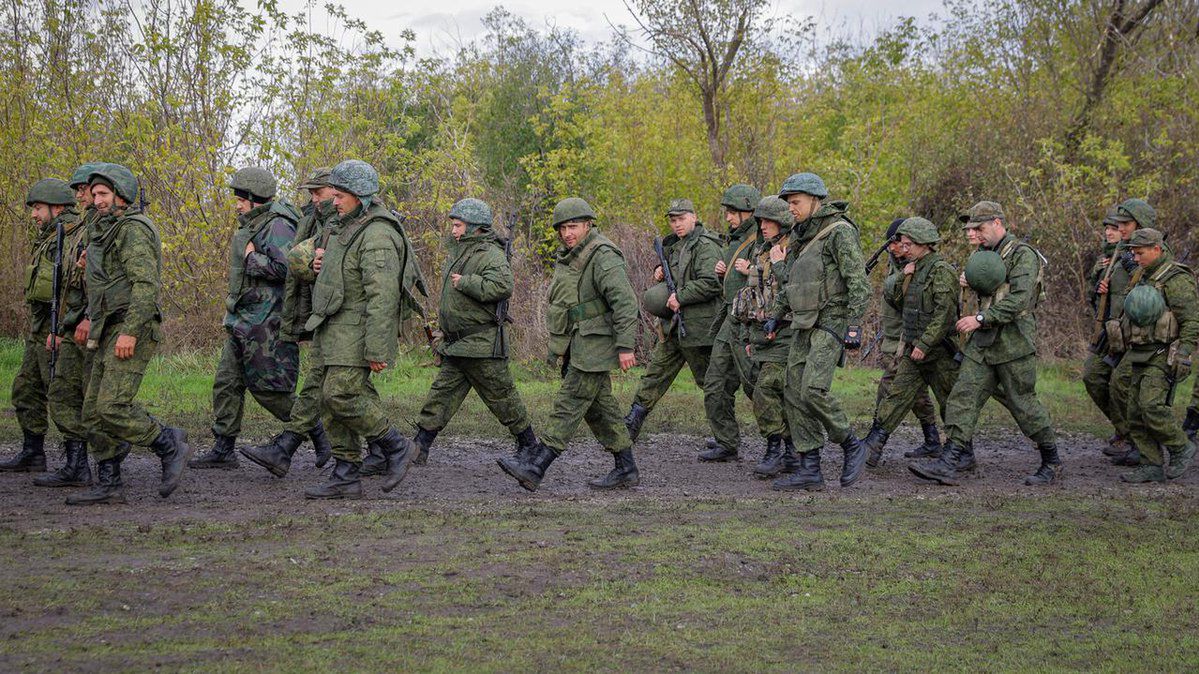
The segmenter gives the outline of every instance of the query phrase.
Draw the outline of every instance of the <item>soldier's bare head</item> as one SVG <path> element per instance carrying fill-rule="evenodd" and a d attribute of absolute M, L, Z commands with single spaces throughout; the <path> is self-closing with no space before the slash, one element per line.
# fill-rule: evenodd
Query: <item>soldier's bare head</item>
<path fill-rule="evenodd" d="M 334 207 L 340 215 L 346 215 L 357 209 L 361 204 L 361 200 L 355 195 L 347 191 L 335 188 L 333 188 L 333 197 Z"/>

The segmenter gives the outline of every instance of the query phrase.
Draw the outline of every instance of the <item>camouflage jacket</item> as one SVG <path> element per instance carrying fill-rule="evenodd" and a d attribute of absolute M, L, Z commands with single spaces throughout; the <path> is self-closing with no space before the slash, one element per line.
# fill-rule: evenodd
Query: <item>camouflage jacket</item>
<path fill-rule="evenodd" d="M 86 286 L 88 297 L 88 315 L 92 322 L 89 337 L 89 347 L 99 343 L 110 328 L 141 339 L 147 337 L 161 342 L 161 312 L 159 302 L 161 286 L 161 243 L 157 227 L 140 209 L 131 206 L 122 211 L 98 217 L 91 232 L 87 252 Z"/>
<path fill-rule="evenodd" d="M 238 217 L 239 226 L 231 238 L 228 279 L 228 290 L 225 302 L 226 312 L 223 325 L 233 335 L 244 338 L 263 340 L 274 340 L 279 332 L 287 266 L 286 254 L 295 234 L 295 224 L 300 214 L 286 202 L 274 201 L 256 207 Z M 247 255 L 245 250 L 248 243 L 252 243 L 255 249 Z"/>
<path fill-rule="evenodd" d="M 773 340 L 767 340 L 763 322 L 739 323 L 742 341 L 749 346 L 749 356 L 755 362 L 787 362 L 792 330 L 788 324 L 783 324 Z M 781 291 L 782 286 L 781 279 L 774 274 L 774 268 L 769 259 L 770 251 L 774 245 L 785 239 L 785 233 L 771 239 L 760 239 L 751 246 L 749 258 L 752 263 L 750 274 L 746 276 L 750 283 L 769 284 L 772 288 L 771 294 L 776 297 Z M 771 307 L 763 307 L 768 312 Z"/>
<path fill-rule="evenodd" d="M 82 225 L 72 239 L 69 247 L 64 247 L 63 267 L 64 271 L 63 292 L 63 317 L 60 321 L 59 336 L 71 337 L 76 326 L 87 317 L 87 294 L 85 260 L 84 255 L 95 223 L 99 216 L 94 207 L 87 207 L 81 219 Z"/>
<path fill-rule="evenodd" d="M 663 244 L 677 290 L 677 296 L 687 330 L 687 336 L 679 339 L 680 345 L 690 347 L 712 345 L 716 326 L 724 305 L 721 290 L 721 282 L 715 271 L 716 262 L 721 258 L 720 239 L 705 229 L 701 224 L 697 224 L 692 232 L 682 240 L 673 234 L 664 238 Z M 677 337 L 677 322 L 669 319 L 660 319 L 663 332 L 668 337 Z"/>
<path fill-rule="evenodd" d="M 64 236 L 61 274 L 64 281 L 71 265 L 71 251 L 77 244 L 84 231 L 78 212 L 72 207 L 67 207 L 39 232 L 33 248 L 30 262 L 26 269 L 25 301 L 29 312 L 27 326 L 29 338 L 43 338 L 50 330 L 51 301 L 53 294 L 54 260 L 56 254 L 57 226 L 62 224 Z M 65 293 L 60 287 L 60 301 Z"/>
<path fill-rule="evenodd" d="M 491 358 L 496 351 L 496 340 L 500 338 L 496 316 L 497 303 L 510 297 L 514 288 L 514 276 L 505 255 L 502 240 L 488 228 L 466 233 L 457 241 L 450 239 L 450 254 L 443 273 L 439 309 L 439 325 L 444 337 L 438 349 L 442 355 L 475 358 Z M 504 333 L 505 342 L 497 351 L 507 357 L 507 329 Z M 456 286 L 451 280 L 452 273 L 462 275 Z"/>
<path fill-rule="evenodd" d="M 1137 266 L 1132 257 L 1131 249 L 1123 243 L 1118 244 L 1105 244 L 1102 255 L 1093 266 L 1088 276 L 1087 299 L 1098 320 L 1119 319 L 1123 314 L 1123 300 L 1130 288 L 1130 279 Z M 1109 272 L 1107 302 L 1103 303 L 1103 296 L 1097 293 L 1097 286 Z"/>
<path fill-rule="evenodd" d="M 898 354 L 898 342 L 902 341 L 905 348 L 903 355 L 909 354 L 912 348 L 919 348 L 929 355 L 944 355 L 953 345 L 946 342 L 955 332 L 955 325 L 959 316 L 958 299 L 958 283 L 956 271 L 934 251 L 916 261 L 913 273 L 908 275 L 901 274 L 900 281 L 893 286 L 891 296 L 886 299 L 900 310 L 900 334 L 892 354 Z"/>
<path fill-rule="evenodd" d="M 290 270 L 285 281 L 282 314 L 281 338 L 290 341 L 303 341 L 312 339 L 312 334 L 304 330 L 304 326 L 311 314 L 312 300 L 312 288 L 315 277 L 309 266 L 305 275 Z M 324 239 L 328 236 L 329 224 L 336 213 L 331 199 L 319 204 L 308 203 L 302 208 L 302 216 L 296 227 L 294 242 L 298 243 L 315 238 L 321 241 L 320 247 L 324 248 Z"/>
<path fill-rule="evenodd" d="M 1122 321 L 1128 348 L 1126 358 L 1135 364 L 1145 364 L 1154 361 L 1165 363 L 1172 336 L 1177 342 L 1178 355 L 1183 358 L 1189 357 L 1194 351 L 1199 340 L 1199 295 L 1194 274 L 1191 269 L 1174 261 L 1172 253 L 1164 252 L 1162 256 L 1150 266 L 1133 273 L 1133 285 L 1152 285 L 1158 288 L 1165 300 L 1166 312 L 1173 315 L 1173 321 L 1177 326 L 1177 332 L 1172 335 L 1163 335 L 1156 324 L 1142 328 L 1133 328 L 1127 316 Z"/>
<path fill-rule="evenodd" d="M 895 302 L 895 296 L 890 296 L 884 291 L 880 304 L 880 328 L 882 332 L 882 337 L 879 348 L 882 353 L 889 354 L 897 353 L 902 338 L 903 320 L 901 305 L 902 298 Z M 888 252 L 886 255 L 888 263 L 888 273 L 884 281 L 884 290 L 902 284 L 903 276 L 902 269 L 904 265 Z"/>
<path fill-rule="evenodd" d="M 716 341 L 732 341 L 736 339 L 739 332 L 736 327 L 736 323 L 728 318 L 732 303 L 738 292 L 746 284 L 747 276 L 735 270 L 734 266 L 736 259 L 749 259 L 760 235 L 757 220 L 751 216 L 725 237 L 724 246 L 720 259 L 726 263 L 726 271 L 722 279 L 723 305 L 713 326 L 718 330 L 715 336 Z"/>
<path fill-rule="evenodd" d="M 1021 242 L 1009 232 L 994 248 L 980 246 L 980 250 L 994 250 L 1000 254 L 1007 270 L 1006 280 L 992 297 L 980 298 L 979 307 L 984 318 L 982 327 L 970 334 L 963 350 L 965 356 L 979 362 L 994 365 L 1008 362 L 1036 353 L 1036 319 L 1034 313 L 1041 291 L 1042 261 L 1039 254 L 1031 245 Z"/>
<path fill-rule="evenodd" d="M 857 227 L 845 215 L 849 205 L 845 202 L 836 201 L 824 204 L 812 217 L 792 228 L 787 249 L 787 257 L 775 265 L 775 273 L 784 279 L 784 292 L 778 294 L 773 314 L 780 318 L 792 312 L 796 330 L 822 328 L 842 333 L 847 325 L 860 322 L 868 301 L 870 289 L 866 276 Z"/>

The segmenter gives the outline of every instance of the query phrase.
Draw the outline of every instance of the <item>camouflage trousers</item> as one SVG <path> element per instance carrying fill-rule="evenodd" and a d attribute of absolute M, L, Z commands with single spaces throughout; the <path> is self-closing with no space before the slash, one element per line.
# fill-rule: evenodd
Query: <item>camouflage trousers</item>
<path fill-rule="evenodd" d="M 1053 442 L 1055 437 L 1049 414 L 1036 395 L 1036 356 L 1032 354 L 1006 363 L 990 365 L 965 357 L 945 407 L 945 425 L 947 438 L 960 446 L 972 441 L 981 411 L 987 400 L 993 396 L 1008 409 L 1024 435 L 1039 444 Z"/>
<path fill-rule="evenodd" d="M 88 441 L 88 429 L 83 416 L 83 407 L 89 378 L 95 353 L 79 346 L 68 336 L 61 341 L 56 366 L 56 375 L 49 388 L 49 405 L 50 415 L 65 440 L 74 441 Z"/>
<path fill-rule="evenodd" d="M 909 411 L 920 407 L 919 399 L 923 396 L 927 402 L 929 388 L 931 388 L 944 418 L 948 398 L 958 378 L 960 366 L 945 349 L 937 348 L 932 350 L 919 363 L 906 354 L 895 361 L 892 378 L 882 399 L 876 409 L 875 421 L 887 432 L 891 433 L 899 426 Z M 934 413 L 931 420 L 926 420 L 923 414 L 917 414 L 922 424 L 935 424 L 937 417 Z M 932 403 L 928 401 L 930 409 Z"/>
<path fill-rule="evenodd" d="M 135 400 L 146 369 L 160 344 L 147 334 L 138 339 L 133 356 L 125 360 L 119 360 L 115 355 L 115 345 L 121 325 L 108 326 L 93 356 L 91 373 L 83 405 L 83 419 L 88 428 L 94 458 L 98 461 L 115 458 L 121 453 L 120 442 L 143 447 L 149 447 L 160 433 L 161 425 Z"/>
<path fill-rule="evenodd" d="M 392 425 L 384 410 L 378 393 L 371 380 L 369 367 L 337 366 L 323 366 L 321 397 L 323 410 L 329 421 L 327 429 L 335 458 L 356 463 L 360 461 L 363 440 L 371 441 L 383 435 Z"/>
<path fill-rule="evenodd" d="M 247 375 L 244 369 L 242 353 L 247 347 L 236 337 L 227 334 L 215 373 L 212 397 L 214 420 L 212 431 L 214 435 L 235 437 L 240 434 L 244 415 L 245 397 L 248 387 Z M 257 402 L 277 419 L 284 422 L 289 421 L 295 395 L 289 391 L 265 391 L 249 389 Z"/>
<path fill-rule="evenodd" d="M 880 407 L 884 399 L 893 385 L 902 358 L 893 353 L 882 353 L 879 360 L 882 372 L 876 395 L 875 412 L 875 419 L 881 419 Z M 937 423 L 938 416 L 928 392 L 928 385 L 918 384 L 914 381 L 909 381 L 910 385 L 917 386 L 915 396 L 911 403 L 910 408 L 922 425 L 932 425 Z M 954 372 L 955 379 L 957 367 L 955 363 Z"/>
<path fill-rule="evenodd" d="M 676 336 L 669 336 L 657 344 L 653 351 L 645 373 L 641 378 L 633 401 L 651 411 L 669 389 L 676 377 L 684 366 L 689 366 L 697 385 L 703 387 L 712 351 L 712 346 L 692 347 L 681 347 Z"/>
<path fill-rule="evenodd" d="M 569 366 L 554 400 L 550 417 L 540 436 L 541 442 L 559 454 L 564 450 L 582 422 L 586 422 L 598 442 L 607 450 L 615 453 L 630 448 L 632 444 L 623 421 L 622 411 L 613 395 L 610 372 L 585 372 Z"/>
<path fill-rule="evenodd" d="M 1130 385 L 1127 394 L 1127 420 L 1130 432 L 1129 439 L 1142 456 L 1142 462 L 1162 466 L 1164 462 L 1163 448 L 1172 452 L 1180 450 L 1187 444 L 1187 438 L 1167 401 L 1169 390 L 1167 358 L 1166 354 L 1157 354 L 1144 364 L 1133 364 L 1127 356 L 1116 370 L 1129 377 Z"/>
<path fill-rule="evenodd" d="M 752 400 L 754 396 L 757 364 L 751 362 L 744 349 L 744 344 L 737 341 L 727 341 L 717 339 L 712 348 L 708 365 L 702 382 L 706 415 L 715 439 L 723 448 L 736 449 L 740 442 L 740 429 L 735 415 L 736 391 L 743 388 L 746 396 Z"/>
<path fill-rule="evenodd" d="M 24 432 L 35 435 L 45 435 L 48 427 L 49 352 L 45 349 L 46 333 L 32 337 L 26 336 L 21 363 L 12 383 L 11 399 L 19 425 Z"/>
<path fill-rule="evenodd" d="M 1122 437 L 1127 438 L 1130 431 L 1127 416 L 1129 378 L 1132 370 L 1126 369 L 1121 373 L 1119 369 L 1105 362 L 1102 354 L 1090 354 L 1084 363 L 1083 374 L 1083 383 L 1088 394 L 1097 407 L 1111 422 L 1116 433 Z"/>
<path fill-rule="evenodd" d="M 307 358 L 302 361 L 302 379 L 299 392 L 295 398 L 290 411 L 290 420 L 284 424 L 284 429 L 300 435 L 306 435 L 322 421 L 321 389 L 323 382 L 324 369 L 321 363 L 319 347 L 314 342 L 310 347 Z"/>
<path fill-rule="evenodd" d="M 473 388 L 492 414 L 514 435 L 531 426 L 526 408 L 517 391 L 509 367 L 509 360 L 505 358 L 470 358 L 451 356 L 443 356 L 438 374 L 433 382 L 417 421 L 421 428 L 431 431 L 441 431 L 455 415 L 468 394 Z"/>
<path fill-rule="evenodd" d="M 756 383 L 752 400 L 754 415 L 762 437 L 769 438 L 777 435 L 786 437 L 790 435 L 784 411 L 784 401 L 787 367 L 785 362 L 768 361 L 756 363 L 758 370 Z"/>
<path fill-rule="evenodd" d="M 843 354 L 843 342 L 828 331 L 818 328 L 796 330 L 788 356 L 784 403 L 788 422 L 797 451 L 801 453 L 820 450 L 825 443 L 826 434 L 829 441 L 840 444 L 847 438 L 851 431 L 849 420 L 840 403 L 831 393 L 832 380 Z M 845 325 L 840 325 L 829 329 L 844 335 Z"/>

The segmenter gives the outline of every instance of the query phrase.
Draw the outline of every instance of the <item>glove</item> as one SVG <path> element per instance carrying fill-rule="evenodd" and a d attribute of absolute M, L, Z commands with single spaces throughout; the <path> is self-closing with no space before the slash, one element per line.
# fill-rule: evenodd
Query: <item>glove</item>
<path fill-rule="evenodd" d="M 1138 266 L 1131 252 L 1132 251 L 1125 251 L 1120 258 L 1120 264 L 1125 271 L 1130 273 L 1134 271 Z"/>
<path fill-rule="evenodd" d="M 844 345 L 847 350 L 856 350 L 860 349 L 862 344 L 861 339 L 861 329 L 859 325 L 850 325 L 847 330 L 846 334 L 843 341 Z"/>
<path fill-rule="evenodd" d="M 766 321 L 763 326 L 763 329 L 769 339 L 773 339 L 773 335 L 778 332 L 779 323 L 780 321 L 776 318 L 771 318 Z"/>

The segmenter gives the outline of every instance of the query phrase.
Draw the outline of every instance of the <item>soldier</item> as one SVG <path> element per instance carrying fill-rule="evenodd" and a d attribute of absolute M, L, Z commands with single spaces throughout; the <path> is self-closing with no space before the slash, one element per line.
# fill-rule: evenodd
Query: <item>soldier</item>
<path fill-rule="evenodd" d="M 47 178 L 37 182 L 29 189 L 26 202 L 31 218 L 38 228 L 30 263 L 26 267 L 24 294 L 28 312 L 24 351 L 20 367 L 13 380 L 11 398 L 23 436 L 22 449 L 16 457 L 0 464 L 0 471 L 19 472 L 38 472 L 46 470 L 44 440 L 48 425 L 48 403 L 50 348 L 51 301 L 56 288 L 54 263 L 57 243 L 56 231 L 60 223 L 64 231 L 64 251 L 68 242 L 77 238 L 82 228 L 78 212 L 74 208 L 74 195 L 67 183 L 59 179 Z M 72 448 L 68 447 L 68 459 Z"/>
<path fill-rule="evenodd" d="M 1160 482 L 1181 477 L 1193 459 L 1196 449 L 1176 420 L 1171 409 L 1174 389 L 1190 372 L 1192 355 L 1199 337 L 1199 293 L 1193 273 L 1189 268 L 1173 260 L 1172 254 L 1164 248 L 1163 234 L 1154 228 L 1141 228 L 1134 233 L 1128 243 L 1139 267 L 1130 280 L 1132 287 L 1125 298 L 1120 337 L 1127 349 L 1118 369 L 1129 371 L 1128 409 L 1127 414 L 1131 441 L 1140 454 L 1141 464 L 1120 476 L 1123 481 L 1133 483 Z M 1169 453 L 1168 466 L 1163 455 L 1163 449 Z"/>
<path fill-rule="evenodd" d="M 721 254 L 719 238 L 705 229 L 697 219 L 692 202 L 686 199 L 675 199 L 670 202 L 667 214 L 673 234 L 664 238 L 663 245 L 676 287 L 676 294 L 665 293 L 665 303 L 672 319 L 660 319 L 662 338 L 655 348 L 625 420 L 629 436 L 635 442 L 648 414 L 667 391 L 684 365 L 689 366 L 696 382 L 703 386 L 712 350 L 713 338 L 711 328 L 722 305 L 720 280 L 716 274 L 716 264 Z M 736 457 L 737 447 L 722 447 L 699 454 L 700 461 L 725 461 Z M 664 273 L 660 266 L 654 270 L 654 280 L 663 284 Z M 679 322 L 685 323 L 686 335 L 680 335 Z"/>
<path fill-rule="evenodd" d="M 905 219 L 897 229 L 901 257 L 907 262 L 901 267 L 899 282 L 890 284 L 886 302 L 900 310 L 900 342 L 893 353 L 897 356 L 894 377 L 876 411 L 874 425 L 864 441 L 869 453 L 866 464 L 873 467 L 880 463 L 888 437 L 900 423 L 917 398 L 931 387 L 943 414 L 947 399 L 958 376 L 957 347 L 952 340 L 958 313 L 958 287 L 955 270 L 935 251 L 941 237 L 935 225 L 923 217 Z M 925 445 L 906 456 L 929 456 L 927 431 Z"/>
<path fill-rule="evenodd" d="M 715 322 L 716 331 L 708 367 L 703 381 L 705 409 L 714 437 L 706 454 L 711 458 L 727 455 L 729 447 L 735 448 L 740 445 L 740 430 L 735 413 L 735 395 L 739 386 L 752 400 L 757 369 L 746 354 L 745 343 L 739 337 L 741 332 L 730 311 L 736 293 L 745 286 L 747 276 L 738 266 L 744 267 L 751 251 L 758 238 L 758 225 L 752 214 L 761 198 L 759 190 L 747 184 L 737 184 L 728 188 L 722 196 L 721 203 L 729 230 L 720 259 L 716 262 L 715 273 L 722 279 L 723 309 Z"/>
<path fill-rule="evenodd" d="M 846 350 L 860 348 L 860 321 L 866 306 L 869 290 L 856 226 L 845 214 L 849 204 L 842 201 L 823 203 L 829 192 L 820 176 L 802 172 L 785 179 L 780 194 L 788 203 L 796 221 L 786 246 L 776 245 L 771 251 L 771 261 L 785 286 L 776 299 L 772 319 L 764 326 L 769 338 L 777 338 L 780 325 L 789 313 L 794 334 L 788 354 L 785 406 L 788 421 L 802 464 L 796 472 L 773 483 L 774 490 L 818 490 L 824 488 L 819 456 L 826 437 L 842 446 L 845 455 L 839 483 L 847 488 L 860 479 L 867 451 L 852 430 L 845 412 L 830 390 L 835 369 L 843 363 Z"/>
<path fill-rule="evenodd" d="M 411 443 L 391 425 L 370 377 L 395 363 L 406 272 L 412 253 L 398 217 L 376 200 L 380 180 L 373 166 L 360 160 L 346 160 L 334 167 L 327 182 L 334 188 L 334 203 L 338 216 L 331 226 L 326 249 L 316 249 L 313 267 L 317 274 L 312 294 L 312 314 L 304 328 L 314 333 L 314 352 L 319 350 L 322 370 L 321 406 L 330 419 L 329 430 L 336 467 L 326 484 L 304 490 L 306 499 L 361 498 L 361 446 L 363 438 L 377 445 L 388 460 L 388 470 L 382 489 L 388 493 L 404 478 L 414 454 Z"/>
<path fill-rule="evenodd" d="M 276 199 L 277 183 L 268 170 L 248 166 L 233 174 L 230 185 L 236 200 L 238 227 L 231 238 L 228 283 L 223 326 L 227 333 L 215 374 L 212 398 L 214 421 L 212 428 L 215 441 L 210 451 L 191 461 L 190 467 L 201 469 L 233 469 L 239 466 L 234 444 L 241 430 L 246 390 L 250 392 L 258 403 L 280 421 L 289 422 L 299 365 L 298 345 L 280 336 L 284 284 L 288 268 L 286 255 L 293 239 L 300 213 L 285 200 Z"/>
<path fill-rule="evenodd" d="M 316 248 L 325 248 L 331 224 L 334 220 L 333 188 L 328 183 L 331 168 L 317 168 L 300 189 L 309 191 L 310 201 L 302 209 L 303 215 L 296 227 L 295 243 L 287 253 L 288 267 L 284 288 L 279 339 L 295 343 L 312 342 L 312 332 L 303 329 L 312 312 L 312 289 L 316 276 L 312 266 Z M 303 365 L 303 384 L 290 410 L 290 420 L 285 423 L 284 430 L 267 444 L 238 449 L 242 455 L 279 477 L 284 477 L 289 470 L 293 455 L 307 436 L 312 442 L 316 456 L 315 465 L 319 468 L 324 466 L 332 456 L 332 448 L 322 420 L 320 395 L 322 370 L 319 352 L 313 344 Z M 380 474 L 386 469 L 386 459 L 380 455 L 378 462 L 383 467 L 371 474 Z"/>
<path fill-rule="evenodd" d="M 939 458 L 910 464 L 909 468 L 916 476 L 945 485 L 955 485 L 976 467 L 972 442 L 981 409 L 989 397 L 999 396 L 1025 435 L 1037 443 L 1042 462 L 1036 472 L 1025 479 L 1025 485 L 1048 485 L 1059 479 L 1062 468 L 1049 415 L 1036 396 L 1035 311 L 1042 289 L 1043 259 L 1037 250 L 1008 233 L 1000 204 L 983 200 L 959 217 L 964 229 L 974 229 L 981 244 L 968 263 L 965 272 L 967 281 L 980 297 L 978 314 L 961 317 L 955 325 L 957 332 L 968 336 L 959 375 L 944 408 L 948 440 Z"/>
<path fill-rule="evenodd" d="M 83 405 L 94 353 L 86 349 L 86 339 L 75 340 L 75 332 L 80 323 L 86 323 L 87 295 L 85 279 L 86 259 L 85 251 L 97 212 L 92 203 L 88 180 L 97 163 L 82 164 L 72 175 L 68 186 L 73 190 L 77 208 L 81 214 L 80 225 L 68 239 L 64 239 L 62 266 L 63 314 L 56 339 L 58 351 L 56 375 L 49 388 L 50 415 L 63 436 L 66 459 L 65 465 L 53 473 L 35 478 L 34 485 L 44 487 L 90 486 L 92 480 L 87 451 L 88 430 L 83 419 Z"/>
<path fill-rule="evenodd" d="M 440 370 L 432 385 L 417 422 L 418 427 L 414 442 L 419 450 L 415 463 L 425 463 L 430 445 L 457 412 L 472 387 L 498 420 L 515 435 L 518 453 L 532 453 L 537 443 L 526 408 L 517 391 L 509 367 L 508 331 L 502 328 L 507 316 L 498 307 L 499 302 L 509 299 L 514 289 L 514 276 L 504 249 L 504 243 L 492 230 L 493 220 L 491 208 L 482 200 L 469 198 L 455 203 L 449 213 L 453 242 L 443 276 L 438 322 L 444 337 L 435 348 L 440 360 Z"/>
<path fill-rule="evenodd" d="M 891 293 L 904 277 L 903 268 L 907 261 L 904 257 L 898 229 L 904 222 L 905 218 L 898 218 L 891 223 L 886 231 L 888 274 L 883 285 L 884 290 L 880 304 L 880 319 L 881 337 L 879 359 L 882 374 L 877 387 L 874 419 L 879 420 L 879 409 L 892 384 L 902 357 L 899 353 L 902 345 L 903 317 L 899 305 L 891 303 L 895 296 Z M 929 396 L 927 386 L 919 386 L 911 408 L 921 425 L 924 441 L 922 445 L 905 453 L 904 457 L 915 458 L 940 455 L 941 447 L 939 433 L 937 429 L 937 413 Z M 877 467 L 881 453 L 876 454 L 873 447 L 868 446 L 867 466 L 871 468 Z"/>
<path fill-rule="evenodd" d="M 791 330 L 789 326 L 781 327 L 775 339 L 768 339 L 763 325 L 771 316 L 774 298 L 781 290 L 781 283 L 770 262 L 770 251 L 776 245 L 785 245 L 785 239 L 794 224 L 794 218 L 786 202 L 777 197 L 769 196 L 760 200 L 754 212 L 759 232 L 747 258 L 738 258 L 735 263 L 737 271 L 746 276 L 744 284 L 735 297 L 730 313 L 737 324 L 740 335 L 736 341 L 745 344 L 743 350 L 758 371 L 752 401 L 755 418 L 760 432 L 766 440 L 765 454 L 753 470 L 754 475 L 764 479 L 798 470 L 799 462 L 784 412 L 784 395 L 787 359 L 790 346 Z"/>
<path fill-rule="evenodd" d="M 610 371 L 618 367 L 625 372 L 635 364 L 634 349 L 638 313 L 637 304 L 621 251 L 594 227 L 596 214 L 587 202 L 574 196 L 561 201 L 555 206 L 551 220 L 562 244 L 557 251 L 555 268 L 549 291 L 546 321 L 550 335 L 549 358 L 555 365 L 561 357 L 563 381 L 556 395 L 549 423 L 537 446 L 530 452 L 497 460 L 501 468 L 529 492 L 537 489 L 548 467 L 564 450 L 581 422 L 586 422 L 601 445 L 614 456 L 615 468 L 605 476 L 588 483 L 594 489 L 630 488 L 640 483 L 632 451 L 632 442 L 621 419 L 612 388 Z"/>
<path fill-rule="evenodd" d="M 94 169 L 89 179 L 93 202 L 98 214 L 92 228 L 86 255 L 86 281 L 89 323 L 77 326 L 74 338 L 95 352 L 83 408 L 84 423 L 88 427 L 97 464 L 97 482 L 91 490 L 67 499 L 68 506 L 126 501 L 120 465 L 132 446 L 150 447 L 161 460 L 160 496 L 166 498 L 177 488 L 192 451 L 183 429 L 161 425 L 135 401 L 145 371 L 161 340 L 161 312 L 158 304 L 161 285 L 161 245 L 157 227 L 134 201 L 139 195 L 138 181 L 128 168 L 115 164 L 103 164 Z"/>

